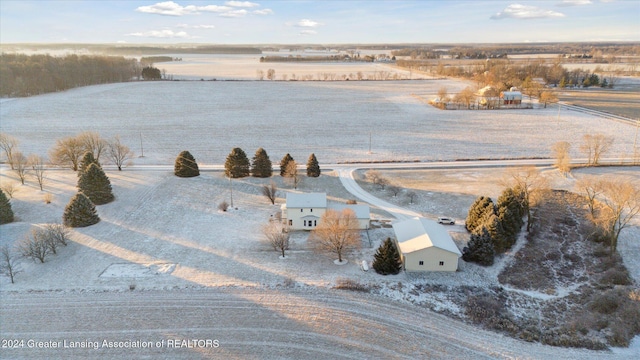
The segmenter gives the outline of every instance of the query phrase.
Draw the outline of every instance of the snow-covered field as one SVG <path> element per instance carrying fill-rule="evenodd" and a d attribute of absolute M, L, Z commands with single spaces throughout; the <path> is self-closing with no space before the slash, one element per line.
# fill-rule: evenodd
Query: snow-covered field
<path fill-rule="evenodd" d="M 117 134 L 138 153 L 141 137 L 145 158 L 135 158 L 135 165 L 172 164 L 178 152 L 187 148 L 201 164 L 221 164 L 232 147 L 240 146 L 251 156 L 256 148 L 264 146 L 275 163 L 288 151 L 301 163 L 314 151 L 322 163 L 363 160 L 452 160 L 460 158 L 500 158 L 549 156 L 549 148 L 557 141 L 572 141 L 574 156 L 580 156 L 577 148 L 584 133 L 603 133 L 616 138 L 610 157 L 631 155 L 635 127 L 585 114 L 548 109 L 485 111 L 439 111 L 421 101 L 433 97 L 442 85 L 455 92 L 467 84 L 449 80 L 407 82 L 172 82 L 116 84 L 76 89 L 68 92 L 21 99 L 3 99 L 0 105 L 0 130 L 19 139 L 22 152 L 45 155 L 58 138 L 86 130 L 98 131 L 106 138 Z M 373 272 L 362 272 L 357 264 L 364 259 L 370 261 L 377 245 L 392 233 L 390 229 L 376 229 L 363 236 L 363 249 L 347 255 L 350 264 L 335 267 L 332 256 L 319 256 L 310 249 L 305 232 L 295 233 L 287 259 L 278 259 L 278 253 L 263 243 L 259 228 L 278 212 L 285 193 L 281 192 L 275 207 L 260 194 L 259 186 L 269 180 L 245 179 L 233 181 L 234 210 L 220 213 L 216 205 L 229 198 L 229 183 L 220 172 L 208 171 L 196 178 L 178 178 L 168 171 L 140 168 L 119 172 L 107 169 L 117 201 L 97 208 L 102 221 L 94 226 L 73 230 L 71 244 L 42 264 L 25 262 L 13 286 L 4 276 L 0 281 L 1 292 L 43 290 L 128 290 L 132 284 L 139 290 L 232 287 L 271 289 L 283 286 L 308 287 L 330 287 L 342 278 L 352 278 L 362 283 L 380 285 L 380 293 L 402 301 L 440 306 L 439 310 L 454 313 L 459 309 L 445 298 L 425 294 L 411 295 L 414 284 L 449 284 L 460 281 L 469 284 L 494 284 L 496 273 L 463 263 L 458 274 L 427 274 L 419 279 L 406 275 L 381 278 Z M 17 222 L 1 226 L 0 244 L 11 243 L 25 236 L 33 225 L 60 221 L 65 204 L 75 192 L 76 174 L 68 170 L 49 170 L 44 192 L 53 194 L 52 204 L 44 204 L 43 194 L 30 179 L 23 187 L 5 165 L 0 170 L 0 182 L 17 184 L 12 204 Z M 431 215 L 442 214 L 463 218 L 463 205 L 492 184 L 479 174 L 462 170 L 448 174 L 448 185 L 463 179 L 464 191 L 444 187 L 426 194 L 415 210 Z M 326 191 L 333 202 L 354 198 L 342 186 L 335 172 L 326 172 L 318 179 L 306 179 L 299 191 Z M 374 217 L 389 217 L 383 211 L 374 208 Z M 453 233 L 460 247 L 466 236 Z M 368 154 L 370 132 L 373 154 Z M 277 176 L 280 188 L 288 188 Z M 443 200 L 440 206 L 432 206 L 436 200 Z"/>
<path fill-rule="evenodd" d="M 0 108 L 1 130 L 17 138 L 22 152 L 45 155 L 57 139 L 86 130 L 97 131 L 106 138 L 118 135 L 139 155 L 144 152 L 145 158 L 135 160 L 136 164 L 172 164 L 179 151 L 188 150 L 203 164 L 221 164 L 232 148 L 238 146 L 251 155 L 259 147 L 265 148 L 272 158 L 279 159 L 288 152 L 297 160 L 304 160 L 314 151 L 320 162 L 384 160 L 447 160 L 476 158 L 549 157 L 552 144 L 561 140 L 573 143 L 572 156 L 582 157 L 578 149 L 584 134 L 602 133 L 615 138 L 610 156 L 632 156 L 635 126 L 551 106 L 546 109 L 486 111 L 438 110 L 426 104 L 444 86 L 453 94 L 468 85 L 462 82 L 451 80 L 426 80 L 421 81 L 307 82 L 141 82 L 95 86 L 28 98 L 2 100 Z"/>

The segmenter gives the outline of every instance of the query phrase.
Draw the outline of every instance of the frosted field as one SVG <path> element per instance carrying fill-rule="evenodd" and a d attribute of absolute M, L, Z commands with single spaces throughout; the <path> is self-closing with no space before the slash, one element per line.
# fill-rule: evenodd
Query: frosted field
<path fill-rule="evenodd" d="M 422 80 L 424 81 L 304 82 L 233 81 L 138 82 L 87 87 L 64 92 L 20 99 L 2 99 L 0 110 L 0 130 L 19 139 L 21 152 L 46 155 L 57 139 L 86 130 L 98 131 L 104 138 L 118 135 L 140 156 L 140 136 L 145 158 L 135 160 L 136 164 L 172 164 L 179 151 L 189 150 L 201 164 L 222 164 L 232 147 L 240 146 L 251 156 L 258 147 L 264 147 L 273 160 L 278 160 L 288 152 L 297 160 L 304 162 L 311 152 L 315 152 L 321 163 L 346 161 L 389 160 L 451 160 L 465 158 L 549 157 L 551 145 L 558 141 L 568 141 L 573 144 L 573 157 L 583 157 L 577 150 L 584 134 L 601 133 L 615 137 L 615 141 L 609 156 L 630 156 L 633 152 L 634 126 L 550 106 L 531 110 L 472 111 L 441 111 L 426 104 L 444 85 L 452 95 L 468 85 L 464 82 L 449 80 Z M 368 154 L 370 133 L 373 154 Z"/>

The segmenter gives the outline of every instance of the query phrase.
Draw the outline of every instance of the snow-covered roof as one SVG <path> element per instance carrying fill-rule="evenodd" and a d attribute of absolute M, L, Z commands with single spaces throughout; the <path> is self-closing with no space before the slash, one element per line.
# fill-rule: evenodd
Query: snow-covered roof
<path fill-rule="evenodd" d="M 286 208 L 326 208 L 327 204 L 326 193 L 287 193 L 286 198 Z"/>
<path fill-rule="evenodd" d="M 357 219 L 370 219 L 370 209 L 368 205 L 360 204 L 330 204 L 329 209 L 340 211 L 347 208 L 353 210 Z"/>
<path fill-rule="evenodd" d="M 443 226 L 434 221 L 423 218 L 416 217 L 392 224 L 401 252 L 405 254 L 432 247 L 436 247 L 456 254 L 460 257 L 462 254 L 447 231 Z"/>

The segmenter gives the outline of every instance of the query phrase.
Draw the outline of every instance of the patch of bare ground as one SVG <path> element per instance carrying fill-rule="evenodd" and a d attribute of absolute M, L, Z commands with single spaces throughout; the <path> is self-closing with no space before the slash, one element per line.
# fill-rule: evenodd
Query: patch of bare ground
<path fill-rule="evenodd" d="M 630 340 L 640 332 L 640 291 L 635 287 L 618 254 L 610 256 L 607 248 L 595 234 L 587 218 L 586 204 L 580 196 L 566 191 L 552 191 L 546 201 L 536 209 L 535 225 L 527 236 L 527 242 L 515 256 L 512 262 L 499 274 L 498 279 L 509 291 L 503 296 L 481 294 L 469 297 L 467 314 L 472 321 L 480 323 L 489 328 L 503 331 L 530 341 L 538 341 L 551 345 L 600 349 L 609 346 L 628 346 Z M 489 314 L 476 314 L 475 308 L 480 305 L 494 310 Z M 508 311 L 508 308 L 517 309 L 517 313 Z"/>

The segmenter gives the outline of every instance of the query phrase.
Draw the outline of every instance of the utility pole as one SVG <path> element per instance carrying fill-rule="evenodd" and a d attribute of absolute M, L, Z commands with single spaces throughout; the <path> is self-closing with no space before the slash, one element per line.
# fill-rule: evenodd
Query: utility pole
<path fill-rule="evenodd" d="M 233 193 L 232 184 L 232 180 L 231 176 L 229 176 L 230 192 L 230 205 L 232 209 L 234 208 L 233 201 Z"/>
<path fill-rule="evenodd" d="M 142 138 L 142 134 L 140 131 L 140 140 L 141 154 L 140 156 L 141 158 L 144 157 L 143 145 Z"/>
<path fill-rule="evenodd" d="M 371 149 L 372 137 L 372 133 L 370 130 L 369 143 L 369 147 L 368 154 L 371 154 L 372 153 Z"/>
<path fill-rule="evenodd" d="M 636 120 L 636 130 L 635 135 L 633 149 L 634 147 L 633 163 L 631 164 L 635 165 L 636 164 L 638 159 L 637 150 L 637 145 L 638 131 L 640 127 L 640 119 L 638 120 Z"/>

